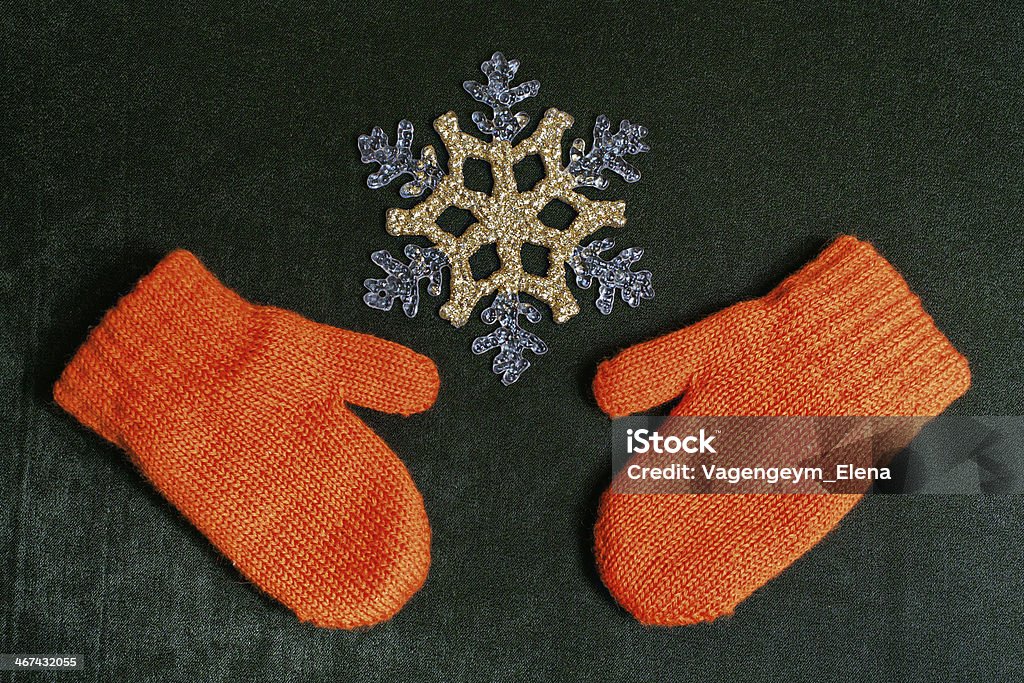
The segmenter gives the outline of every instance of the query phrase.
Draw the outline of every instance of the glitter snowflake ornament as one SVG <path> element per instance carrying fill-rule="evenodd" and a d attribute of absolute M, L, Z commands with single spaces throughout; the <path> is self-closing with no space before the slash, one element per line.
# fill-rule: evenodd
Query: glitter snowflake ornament
<path fill-rule="evenodd" d="M 582 139 L 572 141 L 568 165 L 562 164 L 562 138 L 574 118 L 554 107 L 546 111 L 531 134 L 513 144 L 529 125 L 530 115 L 511 109 L 539 92 L 540 83 L 533 81 L 512 85 L 520 64 L 498 52 L 480 66 L 488 82 L 465 81 L 464 90 L 493 113 L 475 112 L 471 119 L 488 141 L 460 130 L 456 115 L 450 111 L 434 121 L 434 127 L 450 157 L 447 172 L 439 166 L 433 147 L 425 146 L 417 159 L 413 151 L 413 123 L 401 120 L 394 147 L 379 126 L 358 139 L 362 162 L 379 165 L 366 182 L 374 190 L 406 175 L 411 178 L 399 189 L 402 197 L 429 196 L 410 210 L 390 209 L 385 222 L 390 235 L 425 237 L 433 246 L 406 245 L 404 262 L 383 251 L 374 252 L 370 260 L 385 271 L 385 277 L 366 279 L 364 301 L 373 308 L 389 311 L 397 300 L 409 318 L 418 312 L 421 280 L 428 280 L 427 293 L 435 297 L 441 294 L 443 270 L 449 270 L 450 296 L 438 314 L 458 328 L 466 323 L 483 297 L 495 297 L 481 312 L 481 319 L 496 330 L 473 341 L 472 352 L 479 355 L 497 349 L 491 368 L 506 386 L 517 381 L 530 364 L 524 353 L 545 354 L 549 348 L 537 335 L 521 327 L 520 322 L 538 323 L 542 313 L 522 297 L 526 296 L 547 305 L 555 322 L 563 323 L 580 311 L 567 280 L 571 270 L 579 287 L 586 289 L 598 282 L 597 309 L 610 315 L 617 293 L 630 308 L 654 296 L 650 272 L 631 270 L 644 251 L 638 248 L 626 249 L 607 260 L 600 256 L 614 245 L 608 238 L 580 244 L 604 227 L 620 228 L 625 225 L 625 202 L 593 200 L 578 192 L 583 186 L 603 190 L 609 186 L 606 170 L 633 184 L 641 174 L 625 157 L 647 151 L 646 128 L 623 120 L 615 134 L 606 116 L 597 117 L 590 151 Z M 488 194 L 465 187 L 463 165 L 470 157 L 490 164 L 494 186 Z M 515 164 L 534 154 L 541 159 L 545 175 L 531 190 L 519 191 L 514 174 Z M 487 245 L 494 245 L 500 261 L 499 269 L 482 280 L 474 279 L 469 259 Z M 545 225 L 538 216 L 547 205 L 558 200 L 570 206 L 577 215 L 564 231 Z M 470 212 L 475 220 L 459 236 L 445 230 L 437 220 L 451 206 Z M 522 249 L 527 244 L 546 248 L 549 268 L 543 276 L 524 271 Z"/>

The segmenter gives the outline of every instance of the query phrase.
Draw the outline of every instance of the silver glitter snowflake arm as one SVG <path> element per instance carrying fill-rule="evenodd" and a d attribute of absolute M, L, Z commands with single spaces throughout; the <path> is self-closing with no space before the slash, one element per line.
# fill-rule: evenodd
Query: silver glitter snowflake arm
<path fill-rule="evenodd" d="M 449 266 L 448 260 L 440 250 L 433 248 L 423 248 L 411 243 L 404 248 L 405 255 L 409 260 L 408 264 L 392 257 L 387 250 L 374 251 L 370 259 L 387 273 L 386 277 L 365 279 L 364 286 L 368 291 L 363 297 L 366 304 L 374 309 L 389 311 L 396 300 L 401 300 L 403 310 L 407 317 L 413 317 L 418 313 L 419 299 L 419 283 L 423 278 L 428 280 L 427 292 L 432 296 L 437 296 L 441 293 L 443 269 Z"/>
<path fill-rule="evenodd" d="M 586 152 L 586 142 L 578 138 L 574 140 L 570 149 L 570 162 L 566 169 L 577 177 L 579 186 L 588 186 L 604 190 L 607 186 L 609 181 L 602 176 L 602 172 L 607 169 L 619 175 L 627 182 L 637 182 L 641 176 L 640 172 L 623 158 L 626 154 L 633 155 L 649 151 L 649 146 L 642 141 L 649 131 L 644 127 L 623 119 L 617 133 L 611 135 L 611 124 L 606 116 L 600 115 L 596 120 L 593 133 L 594 140 L 590 150 Z"/>
<path fill-rule="evenodd" d="M 481 84 L 475 81 L 465 81 L 462 86 L 474 99 L 490 107 L 493 111 L 493 116 L 489 119 L 484 112 L 476 112 L 471 116 L 480 131 L 498 140 L 510 141 L 524 129 L 530 120 L 529 115 L 524 112 L 512 113 L 511 108 L 525 99 L 536 96 L 540 88 L 539 80 L 531 80 L 510 88 L 510 84 L 520 65 L 518 60 L 507 60 L 501 52 L 495 52 L 490 59 L 481 65 L 481 71 L 487 76 L 488 84 Z"/>
<path fill-rule="evenodd" d="M 643 256 L 643 250 L 639 248 L 629 248 L 623 250 L 609 261 L 602 259 L 600 254 L 614 246 L 614 242 L 608 239 L 594 241 L 582 247 L 576 247 L 568 263 L 575 273 L 577 284 L 584 289 L 589 289 L 594 280 L 598 281 L 598 297 L 594 304 L 601 313 L 607 315 L 611 313 L 615 299 L 615 292 L 619 290 L 623 302 L 635 309 L 643 299 L 653 299 L 652 273 L 648 271 L 633 271 L 631 266 Z"/>
<path fill-rule="evenodd" d="M 537 355 L 548 353 L 548 345 L 536 335 L 520 327 L 518 318 L 522 314 L 531 324 L 541 321 L 541 313 L 530 304 L 519 300 L 518 294 L 497 294 L 489 307 L 482 312 L 481 319 L 489 325 L 497 324 L 498 328 L 489 334 L 475 339 L 471 347 L 473 353 L 479 355 L 498 347 L 499 352 L 493 360 L 492 369 L 495 374 L 500 374 L 502 383 L 507 386 L 517 381 L 520 377 L 532 364 L 522 355 L 528 350 Z"/>
<path fill-rule="evenodd" d="M 374 127 L 369 135 L 362 135 L 357 139 L 362 163 L 378 163 L 380 168 L 369 175 L 367 185 L 372 189 L 378 189 L 387 185 L 397 178 L 407 174 L 414 178 L 400 187 L 400 195 L 406 198 L 419 197 L 428 189 L 432 190 L 442 178 L 444 174 L 437 161 L 435 150 L 429 145 L 423 148 L 420 159 L 414 158 L 412 151 L 414 128 L 411 122 L 403 119 L 399 122 L 396 142 L 394 146 L 390 145 L 388 137 L 380 127 Z"/>

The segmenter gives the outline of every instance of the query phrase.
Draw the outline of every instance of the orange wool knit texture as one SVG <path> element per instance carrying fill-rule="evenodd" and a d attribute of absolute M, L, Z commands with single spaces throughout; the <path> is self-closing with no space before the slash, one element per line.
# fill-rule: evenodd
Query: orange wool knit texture
<path fill-rule="evenodd" d="M 316 323 L 283 309 L 250 304 L 217 281 L 190 252 L 172 252 L 105 316 L 65 370 L 53 392 L 58 404 L 87 426 L 125 451 L 153 485 L 254 583 L 295 612 L 299 618 L 326 627 L 351 628 L 371 625 L 393 616 L 424 583 L 430 563 L 430 530 L 422 499 L 402 461 L 345 404 L 408 416 L 433 405 L 440 382 L 430 359 L 389 341 Z"/>
<path fill-rule="evenodd" d="M 897 271 L 869 244 L 844 235 L 817 258 L 761 299 L 740 303 L 684 329 L 628 349 L 600 365 L 593 386 L 598 405 L 611 417 L 646 411 L 682 396 L 672 416 L 936 416 L 970 387 L 969 365 L 939 330 Z M 818 543 L 861 498 L 856 494 L 626 494 L 607 491 L 602 498 L 595 530 L 595 554 L 602 580 L 619 603 L 645 625 L 691 625 L 731 614 L 736 606 Z"/>

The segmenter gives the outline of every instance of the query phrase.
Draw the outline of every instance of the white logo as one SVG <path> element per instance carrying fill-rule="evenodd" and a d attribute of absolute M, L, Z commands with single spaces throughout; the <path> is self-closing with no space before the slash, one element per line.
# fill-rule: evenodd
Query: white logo
<path fill-rule="evenodd" d="M 645 454 L 651 452 L 658 454 L 676 454 L 680 452 L 691 454 L 716 454 L 717 452 L 712 444 L 716 435 L 707 435 L 705 429 L 701 428 L 699 433 L 682 437 L 674 435 L 662 436 L 659 432 L 646 429 L 627 429 L 627 453 L 632 454 Z"/>

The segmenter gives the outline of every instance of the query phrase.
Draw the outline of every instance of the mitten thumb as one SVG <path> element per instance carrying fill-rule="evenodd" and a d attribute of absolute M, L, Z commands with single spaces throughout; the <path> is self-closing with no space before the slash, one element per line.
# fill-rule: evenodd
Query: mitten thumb
<path fill-rule="evenodd" d="M 383 412 L 405 415 L 421 412 L 431 407 L 436 399 L 439 388 L 439 376 L 435 364 L 428 358 L 402 345 L 370 335 L 335 328 L 331 328 L 330 342 L 335 345 L 339 379 L 345 402 Z"/>
<path fill-rule="evenodd" d="M 764 308 L 756 300 L 735 305 L 690 326 L 629 348 L 599 365 L 593 384 L 595 398 L 601 410 L 611 417 L 619 417 L 650 410 L 679 397 L 690 387 L 695 376 L 714 358 L 720 358 L 732 348 L 736 348 L 751 331 L 757 329 L 757 316 Z"/>

